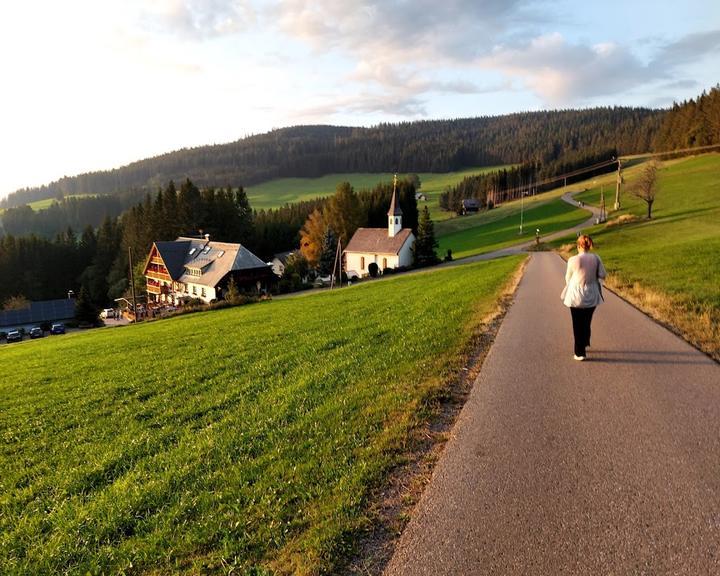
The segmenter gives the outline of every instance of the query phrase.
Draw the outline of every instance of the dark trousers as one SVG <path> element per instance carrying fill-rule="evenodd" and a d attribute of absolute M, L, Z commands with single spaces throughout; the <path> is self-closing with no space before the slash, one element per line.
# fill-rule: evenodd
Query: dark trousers
<path fill-rule="evenodd" d="M 571 307 L 571 313 L 573 326 L 574 342 L 574 354 L 577 356 L 586 356 L 586 346 L 590 346 L 591 328 L 591 322 L 595 307 L 587 308 L 577 308 Z"/>

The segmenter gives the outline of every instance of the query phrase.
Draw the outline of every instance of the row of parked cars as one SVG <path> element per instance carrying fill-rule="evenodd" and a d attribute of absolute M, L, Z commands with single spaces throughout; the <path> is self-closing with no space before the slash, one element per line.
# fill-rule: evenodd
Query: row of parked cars
<path fill-rule="evenodd" d="M 6 335 L 6 341 L 10 343 L 22 341 L 25 333 L 24 328 L 19 330 L 11 330 Z M 50 334 L 53 335 L 65 334 L 66 330 L 64 324 L 61 323 L 51 324 Z M 35 326 L 29 332 L 30 339 L 34 339 L 44 337 L 45 333 L 41 327 Z"/>

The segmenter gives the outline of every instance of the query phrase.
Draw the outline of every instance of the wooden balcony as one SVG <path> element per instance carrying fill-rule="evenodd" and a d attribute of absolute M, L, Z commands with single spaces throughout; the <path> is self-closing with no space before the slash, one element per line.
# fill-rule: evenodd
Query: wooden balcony
<path fill-rule="evenodd" d="M 148 278 L 170 282 L 172 281 L 170 275 L 166 273 L 148 269 L 146 272 L 145 276 Z"/>
<path fill-rule="evenodd" d="M 161 257 L 157 256 L 155 256 L 151 258 L 150 263 L 159 265 L 164 266 L 164 263 Z"/>
<path fill-rule="evenodd" d="M 161 287 L 156 285 L 148 284 L 146 288 L 148 293 L 153 294 L 159 295 L 163 292 L 162 291 Z"/>

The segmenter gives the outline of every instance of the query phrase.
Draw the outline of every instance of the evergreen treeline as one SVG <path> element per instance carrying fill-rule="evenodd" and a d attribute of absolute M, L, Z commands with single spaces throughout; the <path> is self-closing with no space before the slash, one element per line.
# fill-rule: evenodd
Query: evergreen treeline
<path fill-rule="evenodd" d="M 43 187 L 18 190 L 0 203 L 0 207 L 18 206 L 36 200 L 76 194 L 113 194 L 132 189 L 152 190 L 170 180 L 181 181 L 190 176 L 201 187 L 224 186 L 228 181 L 248 185 L 279 177 L 315 177 L 330 173 L 371 172 L 448 172 L 467 167 L 522 163 L 532 158 L 546 165 L 578 151 L 584 153 L 612 147 L 624 154 L 647 151 L 666 111 L 639 108 L 608 107 L 580 110 L 526 112 L 494 117 L 383 124 L 370 128 L 326 126 L 302 126 L 280 129 L 227 144 L 180 150 L 111 170 L 66 177 Z"/>
<path fill-rule="evenodd" d="M 0 305 L 9 298 L 22 295 L 30 300 L 41 300 L 65 297 L 69 289 L 78 294 L 82 285 L 99 306 L 107 303 L 110 284 L 114 283 L 124 289 L 125 270 L 115 267 L 120 264 L 117 259 L 120 240 L 120 230 L 116 220 L 107 217 L 97 231 L 88 226 L 79 237 L 71 228 L 51 240 L 35 236 L 15 237 L 10 235 L 0 238 L 0 276 L 3 280 L 0 284 Z"/>
<path fill-rule="evenodd" d="M 69 228 L 80 230 L 87 226 L 98 227 L 106 217 L 117 217 L 132 205 L 142 199 L 145 193 L 135 190 L 115 195 L 108 195 L 85 197 L 64 197 L 51 204 L 48 208 L 36 211 L 25 205 L 6 209 L 0 216 L 0 234 L 27 235 L 33 234 L 47 238 L 53 238 Z"/>
<path fill-rule="evenodd" d="M 440 207 L 460 213 L 463 199 L 474 198 L 479 200 L 483 206 L 492 207 L 494 203 L 501 203 L 518 197 L 523 192 L 535 194 L 557 187 L 557 182 L 539 184 L 545 180 L 583 168 L 603 163 L 618 156 L 616 149 L 604 149 L 592 154 L 579 154 L 569 155 L 560 160 L 544 165 L 539 162 L 529 162 L 507 169 L 466 177 L 454 186 L 446 189 L 438 198 Z M 616 169 L 616 164 L 609 164 L 588 172 L 584 171 L 580 174 L 565 178 L 568 184 Z"/>
<path fill-rule="evenodd" d="M 143 290 L 142 268 L 153 241 L 172 240 L 181 235 L 209 234 L 213 240 L 241 243 L 268 262 L 275 253 L 298 248 L 301 230 L 311 213 L 333 203 L 332 198 L 298 203 L 273 210 L 253 212 L 243 189 L 200 189 L 187 178 L 178 189 L 172 181 L 153 196 L 149 194 L 119 218 L 106 216 L 99 227 L 86 226 L 79 238 L 70 227 L 51 240 L 34 235 L 19 237 L 9 234 L 0 239 L 0 304 L 15 296 L 23 296 L 33 301 L 63 297 L 70 289 L 79 295 L 81 288 L 95 306 L 101 307 L 126 294 L 128 287 L 129 256 L 132 254 L 138 289 Z M 392 193 L 392 184 L 384 183 L 356 195 L 350 188 L 358 207 L 358 225 L 385 227 Z M 398 183 L 399 201 L 404 214 L 404 225 L 417 230 L 418 218 L 414 184 L 403 180 Z M 341 209 L 333 218 L 330 210 L 328 224 L 339 228 L 343 213 Z"/>
<path fill-rule="evenodd" d="M 704 92 L 696 98 L 679 104 L 674 104 L 671 110 L 664 115 L 662 123 L 653 139 L 653 150 L 660 152 L 678 149 L 720 144 L 720 84 L 712 88 L 709 93 Z"/>

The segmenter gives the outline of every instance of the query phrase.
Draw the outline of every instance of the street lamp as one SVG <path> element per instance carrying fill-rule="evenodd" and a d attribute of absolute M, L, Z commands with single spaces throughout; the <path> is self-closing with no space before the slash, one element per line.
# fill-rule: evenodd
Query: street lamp
<path fill-rule="evenodd" d="M 529 192 L 522 192 L 521 195 L 521 217 L 520 224 L 519 235 L 523 235 L 524 210 L 524 197 L 529 194 L 527 193 Z"/>

